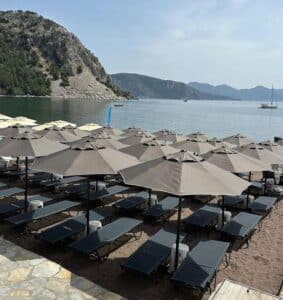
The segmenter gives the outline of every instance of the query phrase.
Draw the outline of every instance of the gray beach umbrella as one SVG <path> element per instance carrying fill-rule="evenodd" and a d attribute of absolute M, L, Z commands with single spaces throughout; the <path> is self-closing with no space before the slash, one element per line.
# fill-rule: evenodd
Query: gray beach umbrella
<path fill-rule="evenodd" d="M 184 150 L 196 153 L 201 155 L 215 149 L 215 147 L 208 142 L 201 139 L 187 139 L 187 140 L 176 143 L 173 146 L 178 149 Z"/>
<path fill-rule="evenodd" d="M 277 143 L 273 142 L 269 140 L 261 142 L 260 141 L 259 145 L 262 146 L 268 150 L 277 154 L 283 157 L 283 146 Z"/>
<path fill-rule="evenodd" d="M 14 137 L 20 134 L 27 132 L 27 131 L 32 132 L 33 130 L 31 126 L 25 126 L 18 124 L 14 124 L 16 125 L 9 126 L 5 128 L 1 128 L 0 131 L 0 136 L 5 137 Z"/>
<path fill-rule="evenodd" d="M 225 170 L 233 173 L 252 172 L 257 172 L 266 171 L 270 170 L 270 165 L 253 158 L 228 147 L 223 146 L 219 148 L 202 155 L 203 158 L 207 161 Z"/>
<path fill-rule="evenodd" d="M 70 125 L 69 125 L 62 127 L 62 130 L 66 131 L 72 134 L 81 138 L 89 135 L 90 133 L 87 131 L 82 130 L 78 128 L 76 128 Z"/>
<path fill-rule="evenodd" d="M 94 134 L 106 134 L 112 136 L 121 136 L 123 133 L 123 131 L 119 129 L 114 128 L 109 126 L 103 126 L 103 127 L 95 129 L 96 130 L 90 131 Z"/>
<path fill-rule="evenodd" d="M 252 157 L 270 165 L 283 165 L 283 157 L 279 155 L 278 154 L 268 150 L 264 147 L 262 145 L 258 145 L 258 144 L 253 143 L 239 148 L 239 152 L 251 157 Z"/>
<path fill-rule="evenodd" d="M 135 134 L 131 136 L 119 139 L 119 143 L 120 142 L 126 145 L 132 145 L 145 142 L 150 140 L 154 138 L 154 135 L 148 132 L 141 132 L 136 134 Z"/>
<path fill-rule="evenodd" d="M 235 146 L 235 147 L 239 147 L 253 143 L 255 141 L 245 136 L 238 133 L 238 134 L 233 135 L 225 138 L 222 140 L 225 142 L 227 142 Z"/>
<path fill-rule="evenodd" d="M 45 138 L 53 141 L 57 141 L 62 143 L 66 143 L 76 141 L 80 139 L 80 137 L 73 134 L 56 126 L 51 126 L 53 127 L 50 127 L 40 131 L 37 131 L 36 134 L 40 135 Z"/>
<path fill-rule="evenodd" d="M 122 152 L 134 156 L 142 162 L 152 160 L 170 154 L 178 152 L 179 150 L 171 146 L 166 144 L 165 142 L 160 140 L 153 139 L 143 143 L 135 144 L 136 145 L 131 145 L 122 149 L 119 150 Z"/>
<path fill-rule="evenodd" d="M 219 148 L 224 146 L 227 147 L 232 148 L 236 146 L 232 144 L 231 144 L 220 139 L 216 137 L 214 137 L 208 140 L 208 142 L 213 146 L 216 148 Z"/>
<path fill-rule="evenodd" d="M 51 141 L 45 138 L 41 138 L 41 137 L 31 132 L 27 132 L 12 138 L 7 138 L 0 141 L 0 156 L 25 157 L 25 212 L 27 209 L 27 205 L 28 183 L 28 157 L 39 157 L 48 155 L 52 153 L 66 149 L 69 147 L 58 142 Z"/>
<path fill-rule="evenodd" d="M 176 269 L 178 262 L 178 253 L 180 229 L 181 209 L 181 199 L 183 196 L 196 195 L 238 195 L 249 186 L 248 182 L 206 161 L 202 158 L 187 151 L 181 151 L 177 153 L 168 155 L 164 157 L 149 161 L 140 164 L 120 171 L 121 176 L 126 184 L 136 186 L 143 187 L 151 190 L 163 192 L 179 197 L 179 203 L 177 225 L 176 251 L 175 264 Z M 222 214 L 224 214 L 224 209 L 222 205 Z"/>
<path fill-rule="evenodd" d="M 194 139 L 203 141 L 207 141 L 207 140 L 211 139 L 211 137 L 201 132 L 194 132 L 188 135 L 189 140 L 190 139 Z"/>
<path fill-rule="evenodd" d="M 88 176 L 88 189 L 87 210 L 86 214 L 87 222 L 87 235 L 89 232 L 89 191 L 90 187 L 89 180 L 89 176 L 106 175 L 112 175 L 117 174 L 119 170 L 141 163 L 134 157 L 113 149 L 103 147 L 98 144 L 89 142 L 83 142 L 80 144 L 75 145 L 68 149 L 52 154 L 48 156 L 36 159 L 32 166 L 32 169 L 39 171 L 59 174 L 63 176 Z"/>
<path fill-rule="evenodd" d="M 114 149 L 120 149 L 125 147 L 126 145 L 113 138 L 113 136 L 101 133 L 97 133 L 99 134 L 92 134 L 88 136 L 82 138 L 78 141 L 73 142 L 69 143 L 68 144 L 72 146 L 84 142 L 93 142 L 102 147 L 104 147 Z"/>
<path fill-rule="evenodd" d="M 185 135 L 177 133 L 176 132 L 164 129 L 159 131 L 158 131 L 154 133 L 155 137 L 160 140 L 162 140 L 168 142 L 175 143 L 183 141 L 187 139 L 187 137 Z"/>
<path fill-rule="evenodd" d="M 135 126 L 131 127 L 130 127 L 126 129 L 124 129 L 122 134 L 121 137 L 128 137 L 136 134 L 140 132 L 144 132 L 144 129 L 137 127 L 133 127 Z"/>

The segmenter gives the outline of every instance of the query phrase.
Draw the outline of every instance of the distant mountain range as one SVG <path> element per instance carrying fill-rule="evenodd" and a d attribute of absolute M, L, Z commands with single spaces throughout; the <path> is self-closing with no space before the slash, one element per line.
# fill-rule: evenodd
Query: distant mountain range
<path fill-rule="evenodd" d="M 191 82 L 187 84 L 183 82 L 179 82 L 170 80 L 164 80 L 144 75 L 129 73 L 118 73 L 116 74 L 112 74 L 111 77 L 115 84 L 124 90 L 128 91 L 137 98 L 152 98 L 175 99 L 189 99 L 230 100 L 232 99 L 237 100 L 249 100 L 268 101 L 271 97 L 271 89 L 262 86 L 258 86 L 248 89 L 236 89 L 227 85 L 219 85 L 215 86 L 205 83 Z M 279 100 L 283 100 L 283 89 L 274 89 L 275 99 Z"/>
<path fill-rule="evenodd" d="M 253 88 L 247 89 L 236 89 L 230 86 L 226 85 L 219 85 L 215 86 L 205 83 L 191 82 L 187 85 L 189 86 L 203 92 L 209 93 L 215 95 L 220 95 L 225 96 L 236 99 L 245 100 L 251 100 L 268 101 L 271 97 L 271 89 L 267 88 L 263 86 L 257 86 Z M 275 99 L 279 100 L 283 100 L 283 89 L 274 89 Z"/>
<path fill-rule="evenodd" d="M 124 90 L 129 91 L 133 95 L 138 98 L 151 98 L 174 99 L 205 99 L 216 100 L 231 99 L 230 97 L 212 94 L 196 89 L 192 87 L 185 83 L 169 80 L 164 80 L 148 76 L 138 74 L 126 73 L 119 73 L 115 74 L 112 74 L 111 77 L 114 83 L 119 87 Z"/>

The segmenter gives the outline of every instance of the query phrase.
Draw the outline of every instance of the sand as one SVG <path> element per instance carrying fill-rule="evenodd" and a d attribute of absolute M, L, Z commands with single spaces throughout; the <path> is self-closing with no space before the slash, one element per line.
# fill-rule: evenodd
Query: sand
<path fill-rule="evenodd" d="M 188 289 L 175 289 L 170 281 L 170 275 L 165 272 L 161 272 L 150 278 L 146 278 L 127 273 L 121 270 L 120 264 L 152 235 L 160 229 L 161 225 L 166 228 L 174 228 L 176 225 L 176 214 L 171 217 L 169 222 L 159 225 L 145 225 L 141 239 L 137 240 L 133 240 L 114 251 L 107 260 L 101 263 L 100 262 L 91 260 L 77 253 L 73 252 L 65 246 L 59 245 L 55 247 L 46 244 L 38 240 L 32 235 L 26 232 L 20 232 L 7 225 L 1 224 L 0 234 L 19 245 L 24 247 L 59 263 L 71 271 L 79 275 L 83 276 L 107 289 L 119 294 L 126 298 L 136 300 L 145 299 L 149 300 L 154 299 L 190 299 Z M 224 279 L 228 278 L 254 287 L 275 294 L 278 292 L 283 276 L 283 202 L 282 200 L 277 208 L 273 209 L 271 215 L 263 220 L 262 230 L 254 234 L 249 248 L 244 247 L 236 251 L 232 251 L 230 264 L 227 268 L 223 263 L 217 276 L 217 284 Z M 189 215 L 203 204 L 189 200 L 184 203 L 184 208 L 182 213 L 182 217 Z M 188 241 L 191 248 L 201 239 L 207 239 L 206 234 L 190 235 Z M 67 215 L 61 214 L 58 218 L 45 221 L 41 226 L 46 226 L 50 222 L 59 220 Z M 207 292 L 202 299 L 207 299 L 209 295 Z M 209 237 L 219 238 L 217 234 L 214 234 Z M 200 299 L 200 297 L 195 297 L 192 299 Z"/>

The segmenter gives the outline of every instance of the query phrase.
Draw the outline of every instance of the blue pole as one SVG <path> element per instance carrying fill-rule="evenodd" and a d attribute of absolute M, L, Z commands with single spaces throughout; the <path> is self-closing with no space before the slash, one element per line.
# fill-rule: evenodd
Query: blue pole
<path fill-rule="evenodd" d="M 112 107 L 110 106 L 108 110 L 107 117 L 107 126 L 110 127 L 111 126 L 112 112 Z"/>

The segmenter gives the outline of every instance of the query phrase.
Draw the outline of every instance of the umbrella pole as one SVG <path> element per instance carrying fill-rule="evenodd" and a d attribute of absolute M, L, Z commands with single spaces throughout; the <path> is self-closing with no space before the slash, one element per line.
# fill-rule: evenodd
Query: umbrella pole
<path fill-rule="evenodd" d="M 96 177 L 96 189 L 95 187 L 97 193 L 98 189 L 98 179 Z"/>
<path fill-rule="evenodd" d="M 25 160 L 25 212 L 27 212 L 28 205 L 27 201 L 28 187 L 28 158 L 26 155 Z"/>
<path fill-rule="evenodd" d="M 225 219 L 224 212 L 224 196 L 222 196 L 222 228 L 224 225 L 224 217 Z"/>
<path fill-rule="evenodd" d="M 179 249 L 180 233 L 181 217 L 181 210 L 182 198 L 180 197 L 179 196 L 178 211 L 177 227 L 176 244 L 175 261 L 175 270 L 177 270 L 178 264 Z"/>
<path fill-rule="evenodd" d="M 19 158 L 18 156 L 16 162 L 17 170 L 19 170 Z"/>
<path fill-rule="evenodd" d="M 152 207 L 151 206 L 151 196 L 152 192 L 151 189 L 149 189 L 148 194 L 148 208 Z"/>
<path fill-rule="evenodd" d="M 88 176 L 87 185 L 87 197 L 86 218 L 87 223 L 86 224 L 87 227 L 86 228 L 87 235 L 89 235 L 89 210 L 90 194 L 90 179 Z"/>
<path fill-rule="evenodd" d="M 249 201 L 250 187 L 248 187 L 247 192 L 247 197 L 246 201 L 247 199 L 246 209 L 247 209 L 249 205 Z M 251 172 L 249 172 L 249 176 L 248 181 L 251 182 Z"/>

